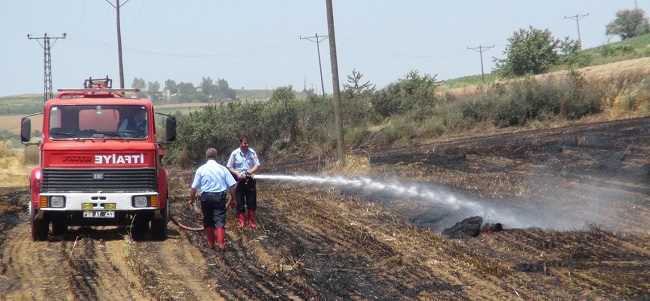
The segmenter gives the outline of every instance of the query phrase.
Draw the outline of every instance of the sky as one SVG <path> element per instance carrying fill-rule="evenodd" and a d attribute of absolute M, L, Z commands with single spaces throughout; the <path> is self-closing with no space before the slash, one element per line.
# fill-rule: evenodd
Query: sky
<path fill-rule="evenodd" d="M 161 82 L 171 79 L 199 84 L 202 77 L 225 78 L 233 88 L 268 89 L 290 85 L 299 91 L 305 87 L 319 89 L 320 83 L 315 43 L 299 39 L 299 35 L 327 34 L 325 0 L 129 0 L 121 10 L 124 59 L 125 86 L 129 87 L 134 77 Z M 334 0 L 336 36 L 341 82 L 355 69 L 380 88 L 415 70 L 445 79 L 480 73 L 479 54 L 469 50 L 467 46 L 492 45 L 496 47 L 486 53 L 486 70 L 491 70 L 494 65 L 492 57 L 501 57 L 508 39 L 516 29 L 527 27 L 548 28 L 557 37 L 577 37 L 575 21 L 565 20 L 563 16 L 590 13 L 581 23 L 582 39 L 586 48 L 608 43 L 605 27 L 620 9 L 634 8 L 634 0 L 456 0 L 452 1 L 428 0 Z M 115 10 L 103 0 L 0 0 L 0 35 L 3 39 L 0 49 L 0 96 L 28 93 L 41 93 L 43 85 L 43 51 L 37 42 L 26 39 L 27 34 L 41 35 L 46 32 L 50 35 L 67 34 L 67 39 L 55 42 L 52 50 L 53 88 L 80 88 L 84 78 L 110 76 L 117 88 L 119 79 L 115 19 Z M 328 42 L 321 44 L 326 90 L 332 90 Z M 639 8 L 650 9 L 650 0 L 638 0 Z"/>

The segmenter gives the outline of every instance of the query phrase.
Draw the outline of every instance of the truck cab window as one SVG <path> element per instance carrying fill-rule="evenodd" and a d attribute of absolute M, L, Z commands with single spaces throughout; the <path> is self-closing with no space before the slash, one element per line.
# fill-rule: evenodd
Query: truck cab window
<path fill-rule="evenodd" d="M 77 138 L 90 139 L 98 138 L 107 139 L 146 139 L 148 132 L 148 121 L 146 108 L 141 106 L 88 106 L 70 105 L 68 106 L 56 106 L 51 109 L 49 127 L 50 137 L 53 139 L 79 139 Z"/>

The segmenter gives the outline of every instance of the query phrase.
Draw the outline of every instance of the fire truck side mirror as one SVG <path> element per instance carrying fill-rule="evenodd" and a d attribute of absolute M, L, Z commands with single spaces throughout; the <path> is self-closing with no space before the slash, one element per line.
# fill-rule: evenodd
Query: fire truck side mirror
<path fill-rule="evenodd" d="M 31 139 L 31 119 L 30 119 L 26 117 L 21 119 L 21 142 L 24 143 L 28 143 Z"/>
<path fill-rule="evenodd" d="M 175 141 L 176 137 L 176 118 L 171 116 L 166 119 L 166 138 L 167 142 L 171 142 Z"/>

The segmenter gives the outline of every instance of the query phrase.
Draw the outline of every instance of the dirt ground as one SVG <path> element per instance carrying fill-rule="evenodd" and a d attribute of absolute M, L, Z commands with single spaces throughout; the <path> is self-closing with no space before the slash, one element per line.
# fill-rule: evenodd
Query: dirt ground
<path fill-rule="evenodd" d="M 633 120 L 440 142 L 409 149 L 368 150 L 370 164 L 362 174 L 385 179 L 397 178 L 442 189 L 460 199 L 471 199 L 494 209 L 500 214 L 486 218 L 515 217 L 514 222 L 501 220 L 506 230 L 463 240 L 446 239 L 438 233 L 441 228 L 475 212 L 458 212 L 436 206 L 435 202 L 305 185 L 293 185 L 259 182 L 259 230 L 239 230 L 230 212 L 227 229 L 228 251 L 222 252 L 207 249 L 201 233 L 184 231 L 170 222 L 170 237 L 165 241 L 132 242 L 128 228 L 71 229 L 64 237 L 50 237 L 48 242 L 32 242 L 25 214 L 28 197 L 26 189 L 4 189 L 0 191 L 0 300 L 265 300 L 269 299 L 292 300 L 650 300 L 650 196 L 648 154 L 650 150 L 650 119 Z M 191 173 L 174 170 L 173 214 L 186 223 L 195 223 L 196 216 L 183 206 Z M 277 172 L 296 172 L 313 168 L 308 162 L 274 166 Z"/>

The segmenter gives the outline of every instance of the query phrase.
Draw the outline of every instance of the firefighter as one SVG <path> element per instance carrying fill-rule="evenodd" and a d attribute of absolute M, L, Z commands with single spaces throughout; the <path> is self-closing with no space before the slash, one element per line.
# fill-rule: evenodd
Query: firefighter
<path fill-rule="evenodd" d="M 255 172 L 259 169 L 260 165 L 259 159 L 255 151 L 249 147 L 247 136 L 241 136 L 239 140 L 240 142 L 240 147 L 234 150 L 230 156 L 227 165 L 228 169 L 234 174 L 237 179 L 238 183 L 236 187 L 236 209 L 239 226 L 243 228 L 248 223 L 251 229 L 256 229 L 256 208 L 257 204 L 256 199 L 256 182 L 254 176 Z"/>
<path fill-rule="evenodd" d="M 118 127 L 118 132 L 122 137 L 142 138 L 146 137 L 147 133 L 147 124 L 146 111 L 142 109 L 130 109 L 125 111 L 124 112 L 124 117 L 121 121 Z"/>
<path fill-rule="evenodd" d="M 203 215 L 203 222 L 209 248 L 213 248 L 215 244 L 215 237 L 218 246 L 221 250 L 225 249 L 225 232 L 227 201 L 227 195 L 230 194 L 230 201 L 235 201 L 235 193 L 234 189 L 237 182 L 233 177 L 228 169 L 216 162 L 218 151 L 214 148 L 209 148 L 206 152 L 206 156 L 207 162 L 196 171 L 194 179 L 191 186 L 189 205 L 191 206 L 196 197 L 197 191 L 200 191 L 201 208 Z"/>

